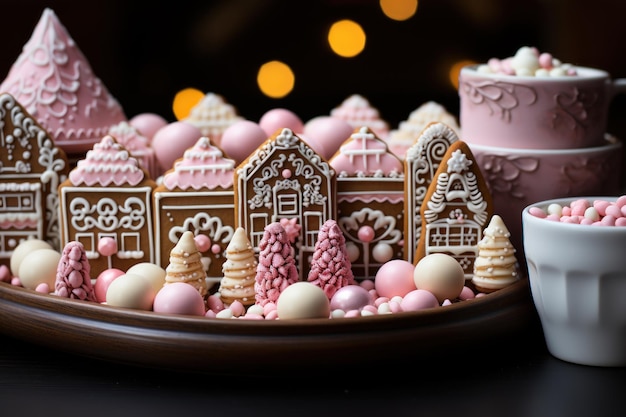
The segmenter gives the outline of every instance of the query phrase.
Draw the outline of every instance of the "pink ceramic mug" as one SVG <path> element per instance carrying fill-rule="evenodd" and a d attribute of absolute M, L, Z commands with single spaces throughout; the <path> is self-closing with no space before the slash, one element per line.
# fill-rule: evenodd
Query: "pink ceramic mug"
<path fill-rule="evenodd" d="M 521 76 L 477 72 L 478 64 L 462 68 L 459 79 L 460 119 L 463 140 L 470 144 L 514 148 L 537 149 L 576 149 L 603 145 L 607 124 L 610 104 L 615 95 L 626 92 L 626 79 L 612 80 L 607 72 L 595 68 L 575 67 L 578 75 L 555 77 Z"/>

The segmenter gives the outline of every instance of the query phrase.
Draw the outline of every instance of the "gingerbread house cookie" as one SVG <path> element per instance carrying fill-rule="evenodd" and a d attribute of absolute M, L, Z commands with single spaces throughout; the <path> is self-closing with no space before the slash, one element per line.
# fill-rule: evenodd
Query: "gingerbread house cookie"
<path fill-rule="evenodd" d="M 156 179 L 159 175 L 157 162 L 154 149 L 151 147 L 150 140 L 145 136 L 139 132 L 137 128 L 133 126 L 128 122 L 123 121 L 111 127 L 108 133 L 115 138 L 115 140 L 126 148 L 131 154 L 135 158 L 139 161 L 141 167 L 147 171 L 152 179 Z"/>
<path fill-rule="evenodd" d="M 421 207 L 422 228 L 414 262 L 415 264 L 424 257 L 433 253 L 445 253 L 457 259 L 463 268 L 467 280 L 472 280 L 474 263 L 478 253 L 478 242 L 482 239 L 483 231 L 493 215 L 493 207 L 491 195 L 470 149 L 465 142 L 458 140 L 451 144 L 441 162 L 429 187 Z"/>
<path fill-rule="evenodd" d="M 431 122 L 424 129 L 418 137 L 415 143 L 406 151 L 404 161 L 405 182 L 404 235 L 405 260 L 413 263 L 415 254 L 420 237 L 422 224 L 420 211 L 423 202 L 433 178 L 446 152 L 452 143 L 456 142 L 458 138 L 454 130 L 442 122 Z"/>
<path fill-rule="evenodd" d="M 9 266 L 11 256 L 16 247 L 26 239 L 33 238 L 46 241 L 57 250 L 61 251 L 59 228 L 58 205 L 58 185 L 67 178 L 69 167 L 64 151 L 56 146 L 50 136 L 18 102 L 12 95 L 4 93 L 0 95 L 0 264 Z"/>
<path fill-rule="evenodd" d="M 355 129 L 365 126 L 369 127 L 379 138 L 386 139 L 389 133 L 389 124 L 381 116 L 377 108 L 373 107 L 369 101 L 361 95 L 357 94 L 353 94 L 348 97 L 338 106 L 331 110 L 330 115 L 343 120 L 347 122 Z"/>
<path fill-rule="evenodd" d="M 353 255 L 352 266 L 355 280 L 373 279 L 381 265 L 392 259 L 403 258 L 404 198 L 404 169 L 402 161 L 389 151 L 385 142 L 374 134 L 369 127 L 363 126 L 355 130 L 351 137 L 342 144 L 338 152 L 328 161 L 337 174 L 337 221 L 346 238 L 346 244 Z"/>
<path fill-rule="evenodd" d="M 202 135 L 211 138 L 212 142 L 218 146 L 221 144 L 221 138 L 225 130 L 233 124 L 245 119 L 237 114 L 235 107 L 225 101 L 221 95 L 209 92 L 192 108 L 189 115 L 183 121 L 195 126 L 201 131 Z"/>
<path fill-rule="evenodd" d="M 234 160 L 226 158 L 221 150 L 211 142 L 209 138 L 204 136 L 199 139 L 194 146 L 186 150 L 183 157 L 177 160 L 172 169 L 165 173 L 162 180 L 153 193 L 155 215 L 156 263 L 166 269 L 170 252 L 177 243 L 184 232 L 191 231 L 201 244 L 202 261 L 205 267 L 208 281 L 213 284 L 219 282 L 222 276 L 222 265 L 225 261 L 224 253 L 234 233 L 235 211 L 233 183 L 235 164 Z"/>
<path fill-rule="evenodd" d="M 404 159 L 407 150 L 415 144 L 426 127 L 433 122 L 439 122 L 443 123 L 455 132 L 457 135 L 460 130 L 456 117 L 451 114 L 439 103 L 433 101 L 429 101 L 424 103 L 410 113 L 407 120 L 400 122 L 398 128 L 391 131 L 386 139 L 390 150 L 400 158 Z"/>
<path fill-rule="evenodd" d="M 108 133 L 110 127 L 127 119 L 120 105 L 110 94 L 99 78 L 95 76 L 90 65 L 52 9 L 45 8 L 40 19 L 27 43 L 0 86 L 0 91 L 9 93 L 15 97 L 52 137 L 56 145 L 64 150 L 71 162 L 79 159 Z"/>
<path fill-rule="evenodd" d="M 105 135 L 69 173 L 68 179 L 59 186 L 61 235 L 63 247 L 72 240 L 83 243 L 90 264 L 93 278 L 107 268 L 117 268 L 125 271 L 137 263 L 146 262 L 154 263 L 155 255 L 153 228 L 152 192 L 156 185 L 136 159 L 130 156 L 129 152 L 110 135 Z M 117 243 L 114 251 L 107 249 L 104 254 L 99 251 L 100 241 L 106 238 Z"/>
<path fill-rule="evenodd" d="M 235 181 L 236 227 L 242 227 L 247 231 L 250 242 L 257 252 L 266 227 L 285 218 L 295 222 L 301 227 L 292 229 L 298 232 L 291 243 L 294 250 L 300 281 L 307 277 L 318 234 L 323 224 L 336 216 L 336 183 L 335 172 L 326 160 L 290 129 L 284 127 L 269 138 L 235 169 Z"/>

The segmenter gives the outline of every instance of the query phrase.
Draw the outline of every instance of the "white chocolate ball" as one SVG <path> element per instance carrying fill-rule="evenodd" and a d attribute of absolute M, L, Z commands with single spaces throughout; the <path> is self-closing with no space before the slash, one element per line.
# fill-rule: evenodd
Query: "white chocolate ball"
<path fill-rule="evenodd" d="M 54 249 L 44 248 L 32 251 L 25 256 L 19 266 L 18 276 L 23 287 L 34 290 L 41 284 L 44 283 L 51 289 L 55 288 L 56 274 L 59 262 L 61 258 L 61 254 Z"/>
<path fill-rule="evenodd" d="M 156 293 L 150 280 L 144 276 L 132 273 L 127 273 L 120 276 L 111 282 L 106 293 L 106 304 L 112 306 L 151 311 Z"/>
<path fill-rule="evenodd" d="M 279 319 L 297 319 L 320 318 L 329 318 L 330 314 L 330 301 L 322 289 L 318 286 L 305 281 L 301 281 L 292 284 L 285 288 L 278 298 L 276 307 L 277 313 Z"/>
<path fill-rule="evenodd" d="M 456 299 L 462 291 L 465 284 L 465 277 L 463 268 L 457 260 L 450 255 L 439 253 L 433 253 L 422 258 L 415 267 L 414 272 L 414 281 L 417 288 L 429 291 L 436 296 L 437 300 L 441 303 L 446 299 L 451 300 Z"/>
<path fill-rule="evenodd" d="M 12 275 L 17 276 L 19 275 L 19 267 L 25 256 L 31 252 L 38 249 L 54 249 L 48 242 L 38 239 L 28 239 L 19 243 L 11 255 L 10 264 L 10 268 Z"/>
<path fill-rule="evenodd" d="M 136 264 L 127 269 L 126 274 L 134 274 L 143 276 L 149 280 L 152 284 L 153 288 L 155 289 L 155 293 L 158 293 L 160 289 L 164 286 L 165 282 L 166 274 L 166 270 L 160 266 L 149 262 L 142 262 L 137 264 Z"/>

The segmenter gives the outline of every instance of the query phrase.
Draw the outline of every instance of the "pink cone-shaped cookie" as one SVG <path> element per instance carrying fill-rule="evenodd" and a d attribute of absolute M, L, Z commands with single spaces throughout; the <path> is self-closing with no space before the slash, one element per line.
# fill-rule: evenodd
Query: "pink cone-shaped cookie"
<path fill-rule="evenodd" d="M 283 290 L 293 283 L 298 281 L 299 277 L 288 236 L 283 227 L 278 221 L 267 225 L 259 245 L 260 252 L 255 280 L 255 298 L 257 303 L 263 306 L 270 302 L 277 302 L 280 294 Z"/>
<path fill-rule="evenodd" d="M 63 249 L 57 269 L 54 294 L 62 297 L 97 302 L 90 275 L 90 265 L 88 261 L 84 247 L 81 242 L 71 241 Z"/>
<path fill-rule="evenodd" d="M 308 277 L 308 281 L 322 288 L 330 300 L 337 290 L 347 285 L 355 284 L 350 261 L 346 249 L 345 238 L 340 228 L 335 220 L 331 219 L 324 223 L 318 235 L 310 271 Z"/>

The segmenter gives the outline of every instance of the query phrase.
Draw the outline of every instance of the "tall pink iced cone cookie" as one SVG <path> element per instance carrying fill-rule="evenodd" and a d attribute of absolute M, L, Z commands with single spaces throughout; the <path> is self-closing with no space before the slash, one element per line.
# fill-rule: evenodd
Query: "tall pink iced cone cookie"
<path fill-rule="evenodd" d="M 265 227 L 263 236 L 259 244 L 259 256 L 256 276 L 255 279 L 255 302 L 263 306 L 271 302 L 276 303 L 281 293 L 290 285 L 300 280 L 287 233 L 283 227 L 279 222 L 274 222 Z"/>
<path fill-rule="evenodd" d="M 127 119 L 120 105 L 109 93 L 100 79 L 95 76 L 88 62 L 52 9 L 46 7 L 30 39 L 24 46 L 22 52 L 11 68 L 6 78 L 0 86 L 0 91 L 9 93 L 15 97 L 52 137 L 56 145 L 69 154 L 80 154 L 90 149 L 116 124 Z"/>
<path fill-rule="evenodd" d="M 344 236 L 336 221 L 331 219 L 325 222 L 319 233 L 312 261 L 311 269 L 309 272 L 307 280 L 323 289 L 325 294 L 330 300 L 337 290 L 347 285 L 351 285 L 355 284 L 354 278 Z"/>
<path fill-rule="evenodd" d="M 188 117 L 182 120 L 185 122 L 194 125 L 201 131 L 202 135 L 210 138 L 212 142 L 219 146 L 221 142 L 221 138 L 225 130 L 233 124 L 244 119 L 238 115 L 235 107 L 225 101 L 221 95 L 210 92 L 205 95 L 201 101 L 192 108 Z"/>
<path fill-rule="evenodd" d="M 223 272 L 224 276 L 221 280 L 219 290 L 221 300 L 227 305 L 231 304 L 235 301 L 239 301 L 245 306 L 254 304 L 255 300 L 255 279 L 257 267 L 257 261 L 252 247 L 244 229 L 239 226 L 236 230 L 226 250 L 226 260 L 223 265 Z"/>
<path fill-rule="evenodd" d="M 359 128 L 363 126 L 368 126 L 380 139 L 386 139 L 389 133 L 389 125 L 386 121 L 382 119 L 378 110 L 372 106 L 370 102 L 364 97 L 357 94 L 353 94 L 347 98 L 337 107 L 331 110 L 330 115 L 346 121 L 354 128 Z"/>
<path fill-rule="evenodd" d="M 198 250 L 194 238 L 193 232 L 187 230 L 181 237 L 177 244 L 170 252 L 170 262 L 166 269 L 165 285 L 177 282 L 183 282 L 191 285 L 198 290 L 203 297 L 208 293 L 208 286 L 206 280 L 206 275 L 201 260 L 201 255 Z"/>
<path fill-rule="evenodd" d="M 510 234 L 502 218 L 498 215 L 493 215 L 489 224 L 483 232 L 483 237 L 478 243 L 478 253 L 474 263 L 474 270 L 472 281 L 477 290 L 488 293 L 505 287 L 517 282 L 520 278 L 518 271 L 518 265 L 515 253 L 516 251 L 509 239 Z"/>

